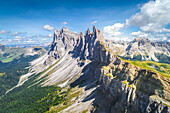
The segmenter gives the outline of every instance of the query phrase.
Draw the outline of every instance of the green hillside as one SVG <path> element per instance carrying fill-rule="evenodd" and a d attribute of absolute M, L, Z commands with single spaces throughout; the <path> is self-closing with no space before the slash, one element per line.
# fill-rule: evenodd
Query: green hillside
<path fill-rule="evenodd" d="M 170 78 L 170 65 L 168 64 L 163 63 L 159 63 L 151 61 L 131 61 L 125 60 L 128 62 L 135 65 L 136 66 L 141 67 L 139 68 L 151 70 L 157 72 L 163 76 L 168 77 L 166 78 Z"/>

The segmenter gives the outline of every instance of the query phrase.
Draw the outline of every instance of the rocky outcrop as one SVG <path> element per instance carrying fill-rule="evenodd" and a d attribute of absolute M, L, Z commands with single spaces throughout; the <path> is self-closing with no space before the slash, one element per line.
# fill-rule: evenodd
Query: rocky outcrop
<path fill-rule="evenodd" d="M 85 35 L 82 33 L 78 34 L 70 31 L 66 28 L 63 28 L 60 32 L 59 30 L 55 31 L 54 36 L 54 40 L 51 46 L 45 61 L 43 61 L 43 64 L 46 64 L 49 68 L 39 76 L 38 80 L 44 80 L 41 83 L 42 86 L 54 85 L 58 85 L 60 87 L 65 87 L 69 86 L 73 88 L 78 85 L 81 90 L 82 86 L 85 90 L 85 93 L 77 97 L 79 101 L 66 109 L 62 112 L 66 112 L 72 109 L 76 110 L 75 109 L 75 104 L 78 110 L 73 112 L 83 112 L 78 107 L 82 105 L 87 107 L 91 105 L 94 107 L 88 109 L 88 112 L 105 113 L 137 113 L 135 112 L 148 113 L 154 112 L 161 113 L 166 113 L 170 112 L 169 104 L 170 98 L 170 91 L 169 87 L 170 81 L 168 78 L 164 77 L 157 73 L 148 70 L 142 69 L 120 59 L 112 50 L 107 47 L 107 42 L 104 37 L 101 31 L 94 26 L 92 34 L 88 28 Z M 143 45 L 145 42 L 136 40 L 136 41 Z M 50 67 L 48 62 L 53 62 Z M 88 105 L 83 104 L 88 102 Z"/>
<path fill-rule="evenodd" d="M 65 55 L 67 53 L 65 52 L 72 51 L 74 47 L 76 44 L 76 40 L 77 40 L 79 35 L 76 33 L 69 31 L 70 30 L 64 27 L 61 31 L 57 30 L 55 31 L 54 36 L 53 42 L 50 47 L 50 49 L 48 53 L 48 54 L 56 59 L 58 59 Z"/>
<path fill-rule="evenodd" d="M 168 42 L 155 42 L 148 40 L 150 39 L 142 38 L 135 38 L 134 40 L 128 43 L 124 42 L 118 42 L 110 41 L 106 41 L 106 45 L 111 49 L 118 55 L 126 59 L 135 60 L 151 60 L 159 62 L 170 63 L 169 61 L 170 59 L 170 43 Z"/>
<path fill-rule="evenodd" d="M 101 80 L 102 84 L 100 88 L 97 93 L 98 93 L 103 96 L 96 96 L 96 100 L 98 100 L 93 104 L 98 105 L 98 107 L 95 112 L 98 113 L 99 113 L 102 111 L 104 113 L 149 113 L 153 112 L 162 113 L 166 112 L 165 113 L 169 112 L 169 108 L 166 106 L 162 104 L 162 102 L 157 100 L 150 97 L 146 94 L 140 91 L 128 86 L 125 84 L 120 82 L 115 79 L 110 79 L 109 77 L 105 76 L 103 76 Z M 97 99 L 102 98 L 102 102 Z"/>
<path fill-rule="evenodd" d="M 169 91 L 169 83 L 170 83 L 169 79 L 163 78 L 156 73 L 148 71 L 149 70 L 143 70 L 136 67 L 131 66 L 131 65 L 124 62 L 122 62 L 118 65 L 113 65 L 111 66 L 112 68 L 103 69 L 99 80 L 101 84 L 101 88 L 100 88 L 99 92 L 106 96 L 105 92 L 109 93 L 109 96 L 103 98 L 103 96 L 102 95 L 103 100 L 102 102 L 98 101 L 96 103 L 99 107 L 96 112 L 105 111 L 112 113 L 126 113 L 134 113 L 138 112 L 145 113 L 155 112 L 159 113 L 164 112 L 162 113 L 170 112 L 170 109 L 166 106 L 167 104 L 168 106 L 170 97 L 169 96 L 170 92 Z M 105 106 L 107 105 L 110 104 L 110 108 L 106 110 L 105 107 L 100 107 L 101 106 Z M 106 76 L 106 72 L 107 74 L 109 70 L 110 72 L 113 77 Z M 102 98 L 99 96 L 97 96 L 97 98 Z M 107 104 L 105 105 L 102 104 Z"/>
<path fill-rule="evenodd" d="M 99 31 L 94 25 L 93 30 L 93 31 L 94 32 L 90 33 L 89 28 L 86 32 L 86 33 L 85 37 L 81 32 L 80 34 L 80 38 L 79 36 L 78 42 L 75 48 L 74 49 L 73 54 L 77 56 L 75 57 L 80 57 L 82 59 L 94 60 L 107 63 L 110 58 L 110 53 L 107 51 L 102 51 L 104 47 L 104 45 L 101 45 L 105 43 L 105 40 L 103 35 L 100 29 Z"/>

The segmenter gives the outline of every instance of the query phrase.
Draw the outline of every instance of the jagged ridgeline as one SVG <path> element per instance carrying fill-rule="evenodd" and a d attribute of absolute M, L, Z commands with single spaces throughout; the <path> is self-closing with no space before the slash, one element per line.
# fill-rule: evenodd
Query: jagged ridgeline
<path fill-rule="evenodd" d="M 166 113 L 170 112 L 170 82 L 169 75 L 165 75 L 153 70 L 144 69 L 136 66 L 129 61 L 123 60 L 113 53 L 114 50 L 108 48 L 104 37 L 101 31 L 94 26 L 92 32 L 88 29 L 85 34 L 81 33 L 79 34 L 69 31 L 66 27 L 61 30 L 56 30 L 54 34 L 54 38 L 48 53 L 32 62 L 29 73 L 21 77 L 18 84 L 7 93 L 0 101 L 0 112 L 47 112 L 54 113 L 52 112 L 69 113 L 87 113 L 91 112 L 98 113 L 150 113 L 155 112 L 162 113 Z"/>
<path fill-rule="evenodd" d="M 109 48 L 113 50 L 113 52 L 120 56 L 120 57 L 124 59 L 135 60 L 143 61 L 147 60 L 154 61 L 162 63 L 166 63 L 170 64 L 170 43 L 168 42 L 158 42 L 150 41 L 149 39 L 145 38 L 135 38 L 133 41 L 129 42 L 117 42 L 109 40 L 106 40 L 106 44 Z"/>

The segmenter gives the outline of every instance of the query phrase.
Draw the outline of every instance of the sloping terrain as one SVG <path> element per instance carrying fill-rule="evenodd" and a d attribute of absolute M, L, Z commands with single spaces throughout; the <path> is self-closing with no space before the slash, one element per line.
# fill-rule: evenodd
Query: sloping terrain
<path fill-rule="evenodd" d="M 163 63 L 159 63 L 151 61 L 127 61 L 126 59 L 126 61 L 139 67 L 143 69 L 146 69 L 151 70 L 160 74 L 163 76 L 168 77 L 166 78 L 170 78 L 170 65 L 168 64 Z"/>
<path fill-rule="evenodd" d="M 3 49 L 1 48 L 0 60 L 0 96 L 4 95 L 6 91 L 7 91 L 17 84 L 18 81 L 22 75 L 28 73 L 29 70 L 30 69 L 26 68 L 30 66 L 30 62 L 34 60 L 43 55 L 46 51 L 44 48 L 37 47 L 29 48 L 10 48 L 3 46 Z"/>
<path fill-rule="evenodd" d="M 36 46 L 28 48 L 24 48 L 12 47 L 5 47 L 4 45 L 0 45 L 0 58 L 1 62 L 6 63 L 13 61 L 15 59 L 19 59 L 22 55 L 27 56 L 33 56 L 37 54 L 37 55 L 41 55 L 45 53 L 46 51 L 44 48 Z"/>
<path fill-rule="evenodd" d="M 170 43 L 168 42 L 155 42 L 148 40 L 150 39 L 142 38 L 135 38 L 134 40 L 128 43 L 124 42 L 116 42 L 108 40 L 106 41 L 106 45 L 111 49 L 112 49 L 114 53 L 115 53 L 124 59 L 131 60 L 140 60 L 138 61 L 149 60 L 154 61 L 162 63 L 166 63 L 170 64 Z"/>
<path fill-rule="evenodd" d="M 156 72 L 138 67 L 118 57 L 112 50 L 108 48 L 102 32 L 94 26 L 92 34 L 88 28 L 85 35 L 82 33 L 78 34 L 70 31 L 66 28 L 64 28 L 60 31 L 56 30 L 54 34 L 54 39 L 52 44 L 48 53 L 41 57 L 33 61 L 29 71 L 26 75 L 21 76 L 19 83 L 4 96 L 0 101 L 0 112 L 41 112 L 80 113 L 90 112 L 99 113 L 134 113 L 139 112 L 143 113 L 160 112 L 166 113 L 170 112 L 170 88 L 169 90 L 170 79 Z M 22 111 L 18 110 L 21 106 Z"/>

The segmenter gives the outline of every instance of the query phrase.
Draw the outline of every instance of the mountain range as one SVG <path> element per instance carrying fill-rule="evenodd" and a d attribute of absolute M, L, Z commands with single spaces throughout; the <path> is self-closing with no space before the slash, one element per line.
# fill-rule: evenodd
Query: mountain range
<path fill-rule="evenodd" d="M 47 112 L 51 113 L 55 112 L 66 113 L 90 113 L 88 112 L 100 113 L 166 113 L 170 112 L 170 87 L 169 64 L 157 63 L 158 62 L 170 62 L 164 58 L 169 58 L 169 43 L 164 43 L 152 42 L 144 38 L 141 39 L 137 38 L 129 43 L 121 43 L 110 41 L 105 39 L 102 31 L 93 26 L 93 33 L 88 29 L 84 35 L 82 32 L 80 34 L 72 32 L 68 29 L 64 27 L 62 30 L 55 30 L 53 41 L 50 46 L 49 51 L 42 56 L 30 63 L 29 70 L 27 74 L 21 76 L 17 85 L 7 91 L 5 95 L 0 100 L 0 112 Z M 152 70 L 140 67 L 135 65 L 126 59 L 139 60 L 149 60 L 158 61 L 155 63 L 150 62 L 150 67 L 160 65 L 162 66 L 159 71 Z M 161 71 L 165 68 L 168 71 Z"/>
<path fill-rule="evenodd" d="M 106 41 L 106 45 L 111 49 L 119 56 L 125 59 L 134 60 L 142 60 L 140 61 L 149 60 L 163 63 L 167 63 L 170 64 L 170 43 L 168 42 L 155 42 L 148 40 L 150 39 L 144 38 L 136 38 L 132 41 L 127 43 L 123 42 L 116 42 L 109 40 Z"/>

